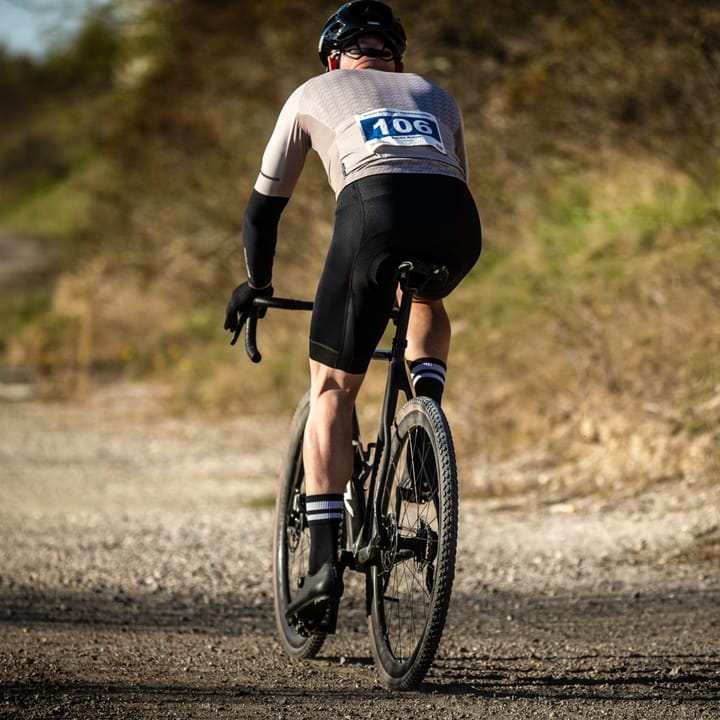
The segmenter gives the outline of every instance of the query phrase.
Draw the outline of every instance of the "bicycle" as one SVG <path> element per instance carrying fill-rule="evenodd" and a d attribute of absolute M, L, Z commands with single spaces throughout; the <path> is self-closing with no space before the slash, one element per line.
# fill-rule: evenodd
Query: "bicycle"
<path fill-rule="evenodd" d="M 354 471 L 345 491 L 339 566 L 366 575 L 366 605 L 372 654 L 381 684 L 391 689 L 410 689 L 422 681 L 436 657 L 447 614 L 454 576 L 458 520 L 458 485 L 453 443 L 448 422 L 439 404 L 427 397 L 415 397 L 405 357 L 406 338 L 412 297 L 430 284 L 443 282 L 448 272 L 444 266 L 407 261 L 400 264 L 395 277 L 402 291 L 402 300 L 391 316 L 396 328 L 390 349 L 376 349 L 372 359 L 388 362 L 386 385 L 376 440 L 363 446 L 356 411 L 353 424 Z M 291 425 L 289 446 L 282 474 L 275 512 L 273 573 L 274 579 L 274 613 L 280 644 L 290 658 L 309 659 L 319 652 L 328 634 L 336 631 L 337 612 L 318 627 L 293 627 L 284 614 L 307 568 L 310 538 L 304 509 L 303 435 L 309 408 L 309 393 L 305 394 L 296 408 Z M 256 341 L 257 321 L 270 308 L 311 311 L 313 302 L 283 298 L 256 298 L 246 329 L 246 352 L 255 363 L 261 360 Z"/>

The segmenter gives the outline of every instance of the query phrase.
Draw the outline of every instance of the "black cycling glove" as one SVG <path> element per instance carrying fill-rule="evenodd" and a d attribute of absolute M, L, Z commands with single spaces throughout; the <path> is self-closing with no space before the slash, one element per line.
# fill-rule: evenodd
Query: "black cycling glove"
<path fill-rule="evenodd" d="M 272 285 L 262 289 L 252 288 L 247 281 L 235 288 L 227 305 L 224 327 L 228 331 L 235 333 L 240 331 L 251 312 L 253 307 L 253 301 L 255 297 L 271 297 L 274 291 Z"/>

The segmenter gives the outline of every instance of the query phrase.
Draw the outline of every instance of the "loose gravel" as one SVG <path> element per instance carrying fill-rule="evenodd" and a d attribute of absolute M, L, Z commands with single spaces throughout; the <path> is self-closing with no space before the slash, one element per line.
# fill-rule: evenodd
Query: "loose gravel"
<path fill-rule="evenodd" d="M 595 495 L 549 504 L 530 494 L 480 501 L 461 491 L 461 529 L 455 589 L 439 657 L 419 690 L 398 694 L 384 690 L 377 682 L 368 647 L 362 577 L 349 576 L 337 631 L 314 661 L 290 662 L 275 643 L 271 590 L 272 499 L 290 420 L 282 418 L 168 418 L 149 388 L 124 388 L 96 394 L 84 404 L 47 404 L 17 394 L 0 403 L 0 718 L 305 718 L 651 718 L 720 718 L 720 629 L 719 492 L 716 485 L 697 486 L 681 480 L 658 485 L 633 496 Z"/>

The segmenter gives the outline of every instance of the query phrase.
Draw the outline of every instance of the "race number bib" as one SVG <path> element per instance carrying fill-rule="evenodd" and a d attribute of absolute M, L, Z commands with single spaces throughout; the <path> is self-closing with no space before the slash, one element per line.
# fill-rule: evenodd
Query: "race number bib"
<path fill-rule="evenodd" d="M 431 146 L 445 155 L 445 150 L 437 119 L 434 115 L 420 111 L 407 111 L 384 108 L 367 112 L 357 116 L 356 119 L 360 126 L 366 145 L 371 151 L 376 152 L 381 146 Z"/>

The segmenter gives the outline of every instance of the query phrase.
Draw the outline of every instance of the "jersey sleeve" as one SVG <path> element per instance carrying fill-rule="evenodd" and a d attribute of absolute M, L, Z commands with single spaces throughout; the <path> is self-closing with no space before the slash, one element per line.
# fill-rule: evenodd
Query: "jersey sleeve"
<path fill-rule="evenodd" d="M 310 137 L 301 124 L 300 106 L 303 89 L 301 85 L 288 99 L 282 109 L 263 155 L 261 169 L 254 187 L 257 192 L 270 197 L 290 197 L 303 168 L 307 154 L 311 146 Z"/>

